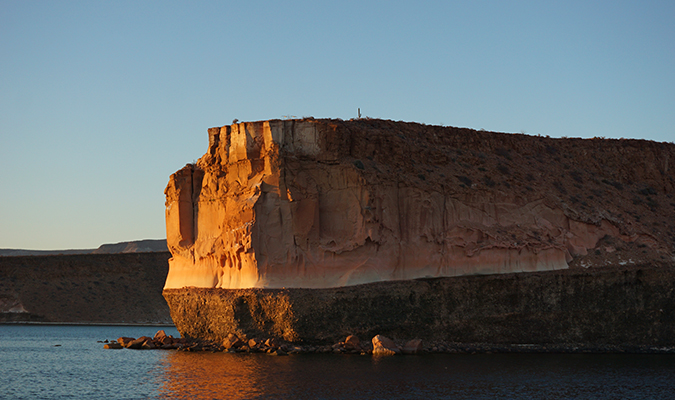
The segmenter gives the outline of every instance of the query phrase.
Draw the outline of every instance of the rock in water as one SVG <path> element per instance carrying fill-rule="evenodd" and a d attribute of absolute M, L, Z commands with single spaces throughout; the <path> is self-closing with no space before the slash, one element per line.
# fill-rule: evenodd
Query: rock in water
<path fill-rule="evenodd" d="M 223 341 L 222 346 L 227 350 L 233 348 L 238 348 L 246 344 L 235 335 L 233 334 L 229 334 L 227 338 Z"/>
<path fill-rule="evenodd" d="M 420 339 L 414 339 L 407 342 L 406 343 L 401 351 L 405 354 L 417 354 L 421 352 L 423 348 L 422 345 L 422 340 Z"/>
<path fill-rule="evenodd" d="M 117 339 L 117 341 L 118 343 L 125 347 L 128 347 L 131 343 L 135 341 L 137 339 L 130 337 L 121 337 Z"/>
<path fill-rule="evenodd" d="M 675 145 L 633 140 L 557 139 L 369 119 L 348 121 L 304 119 L 239 123 L 210 130 L 207 154 L 172 175 L 166 189 L 167 244 L 172 255 L 164 292 L 180 333 L 199 336 L 206 331 L 222 342 L 228 333 L 295 338 L 291 321 L 302 320 L 302 309 L 288 301 L 291 292 L 243 292 L 231 295 L 204 291 L 214 289 L 274 290 L 325 289 L 435 277 L 551 271 L 557 270 L 636 265 L 671 261 L 675 244 L 669 234 L 675 219 L 675 174 L 671 164 L 675 157 Z M 191 297 L 211 300 L 203 306 L 223 313 L 187 322 Z M 377 333 L 383 326 L 371 326 L 358 331 L 332 332 L 336 335 Z M 405 307 L 419 307 L 418 294 L 410 293 Z M 218 334 L 210 325 L 208 318 L 223 318 Z M 261 304 L 270 309 L 262 316 L 255 300 L 270 297 Z M 422 310 L 415 308 L 409 318 Z"/>
<path fill-rule="evenodd" d="M 393 355 L 400 354 L 401 350 L 394 342 L 394 341 L 384 336 L 380 335 L 376 335 L 372 340 L 373 348 L 373 355 Z"/>
<path fill-rule="evenodd" d="M 360 351 L 362 349 L 359 338 L 354 335 L 350 335 L 345 339 L 344 344 L 345 349 L 350 350 Z"/>

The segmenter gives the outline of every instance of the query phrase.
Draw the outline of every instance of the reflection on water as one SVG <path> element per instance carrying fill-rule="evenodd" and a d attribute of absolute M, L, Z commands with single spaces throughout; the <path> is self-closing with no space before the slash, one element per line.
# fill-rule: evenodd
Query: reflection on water
<path fill-rule="evenodd" d="M 350 397 L 350 386 L 361 378 L 357 375 L 372 363 L 370 357 L 334 357 L 323 355 L 283 356 L 272 356 L 264 354 L 240 354 L 172 352 L 165 358 L 165 379 L 160 390 L 161 396 L 172 398 L 195 398 L 208 399 L 217 398 L 240 399 L 265 398 L 317 398 L 316 394 L 323 393 L 324 397 Z M 330 388 L 336 385 L 346 384 L 346 387 Z"/>
<path fill-rule="evenodd" d="M 497 354 L 493 355 L 435 355 L 375 358 L 370 356 L 322 355 L 271 356 L 263 354 L 241 354 L 169 352 L 160 364 L 158 398 L 211 399 L 256 399 L 260 398 L 339 399 L 492 398 L 661 398 L 670 398 L 675 388 L 675 360 L 674 356 Z"/>
<path fill-rule="evenodd" d="M 243 356 L 231 354 L 205 353 L 170 352 L 167 356 L 164 367 L 165 371 L 165 379 L 160 390 L 161 395 L 169 395 L 173 398 L 213 398 L 248 399 L 257 397 L 266 392 L 257 381 L 265 375 L 265 362 L 268 369 L 286 370 L 282 364 L 288 361 L 288 357 L 269 357 L 253 355 Z"/>

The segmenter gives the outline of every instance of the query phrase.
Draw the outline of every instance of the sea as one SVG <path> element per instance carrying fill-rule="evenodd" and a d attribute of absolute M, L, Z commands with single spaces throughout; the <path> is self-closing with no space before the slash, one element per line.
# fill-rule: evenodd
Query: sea
<path fill-rule="evenodd" d="M 99 342 L 125 336 L 153 336 L 159 328 L 178 338 L 178 332 L 172 327 L 128 326 L 15 325 L 0 325 L 0 399 L 671 399 L 675 398 L 675 355 L 578 354 L 434 354 L 381 357 L 365 355 L 306 354 L 284 356 L 157 350 L 108 350 Z"/>

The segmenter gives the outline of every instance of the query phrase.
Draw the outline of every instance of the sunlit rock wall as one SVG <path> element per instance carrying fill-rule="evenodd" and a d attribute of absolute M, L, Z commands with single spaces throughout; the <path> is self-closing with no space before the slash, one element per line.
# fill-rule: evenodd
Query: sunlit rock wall
<path fill-rule="evenodd" d="M 503 182 L 495 182 L 497 168 L 517 163 L 519 140 L 536 140 L 519 135 L 517 140 L 501 134 L 373 120 L 343 121 L 304 119 L 240 123 L 209 130 L 209 151 L 194 165 L 188 165 L 171 176 L 166 192 L 167 242 L 172 256 L 165 289 L 188 287 L 213 288 L 329 288 L 373 282 L 463 275 L 542 271 L 568 268 L 573 259 L 585 257 L 605 237 L 615 238 L 619 243 L 636 243 L 670 256 L 669 249 L 657 237 L 604 208 L 581 209 L 565 198 L 565 193 L 551 193 L 561 182 L 523 185 L 516 184 L 524 180 L 511 176 Z M 460 135 L 473 135 L 467 145 L 509 156 L 503 160 L 470 166 L 458 160 L 467 153 L 452 148 L 452 141 L 468 140 Z M 477 169 L 486 176 L 481 180 L 470 174 Z M 515 175 L 519 165 L 512 165 L 509 172 Z M 672 171 L 665 184 L 672 188 Z"/>

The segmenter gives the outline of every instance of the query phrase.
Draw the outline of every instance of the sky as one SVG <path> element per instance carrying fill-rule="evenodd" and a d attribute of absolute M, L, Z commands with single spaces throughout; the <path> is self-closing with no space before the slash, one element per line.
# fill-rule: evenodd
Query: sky
<path fill-rule="evenodd" d="M 351 119 L 357 117 L 357 108 L 366 117 L 557 137 L 634 138 L 675 142 L 675 1 L 662 1 L 348 1 L 118 1 L 56 1 L 0 0 L 0 248 L 49 249 L 95 248 L 104 243 L 166 237 L 164 219 L 164 189 L 172 173 L 202 156 L 208 148 L 207 128 L 233 122 L 303 117 Z"/>

